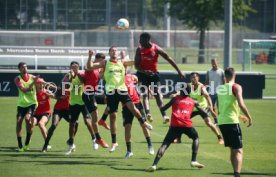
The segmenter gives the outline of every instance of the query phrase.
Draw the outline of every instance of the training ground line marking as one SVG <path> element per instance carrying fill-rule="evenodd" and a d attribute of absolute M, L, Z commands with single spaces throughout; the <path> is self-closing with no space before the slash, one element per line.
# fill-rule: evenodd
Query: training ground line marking
<path fill-rule="evenodd" d="M 223 159 L 225 158 L 220 158 L 220 157 L 210 153 L 203 151 L 199 151 L 202 153 L 207 156 L 220 160 L 225 161 L 223 162 L 227 162 L 226 163 L 231 165 L 230 161 Z M 241 168 L 247 172 L 258 173 L 262 173 L 249 168 Z M 151 134 L 155 135 L 156 136 L 165 138 L 164 137 L 164 136 L 156 132 L 152 131 L 151 130 Z M 190 146 L 188 144 L 184 144 L 185 147 L 190 149 Z"/>

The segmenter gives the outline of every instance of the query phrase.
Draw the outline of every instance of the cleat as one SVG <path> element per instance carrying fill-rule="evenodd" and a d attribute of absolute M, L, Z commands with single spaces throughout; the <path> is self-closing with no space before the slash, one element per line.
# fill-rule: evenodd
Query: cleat
<path fill-rule="evenodd" d="M 154 121 L 153 120 L 153 116 L 152 118 L 151 114 L 147 114 L 147 120 L 150 122 Z"/>
<path fill-rule="evenodd" d="M 72 153 L 70 152 L 75 152 L 76 148 L 75 144 L 71 144 L 73 145 L 69 145 L 69 147 L 65 154 L 66 155 L 68 155 Z"/>
<path fill-rule="evenodd" d="M 24 152 L 24 148 L 23 147 L 21 148 L 16 149 L 17 152 Z"/>
<path fill-rule="evenodd" d="M 170 118 L 168 116 L 164 116 L 163 119 L 163 124 L 166 124 L 170 122 Z"/>
<path fill-rule="evenodd" d="M 98 121 L 98 123 L 99 125 L 104 127 L 105 129 L 110 130 L 110 128 L 105 121 L 101 119 L 101 120 Z"/>
<path fill-rule="evenodd" d="M 154 155 L 155 152 L 153 147 L 151 146 L 148 147 L 149 153 L 150 155 Z"/>
<path fill-rule="evenodd" d="M 40 151 L 44 153 L 48 152 L 47 148 L 44 148 Z"/>
<path fill-rule="evenodd" d="M 191 162 L 191 167 L 196 167 L 200 169 L 200 168 L 204 168 L 204 165 L 199 163 L 200 162 L 194 161 Z"/>
<path fill-rule="evenodd" d="M 155 170 L 157 169 L 156 165 L 154 165 L 152 166 L 147 169 L 146 170 L 146 171 L 151 172 L 157 171 Z"/>
<path fill-rule="evenodd" d="M 92 141 L 92 146 L 94 150 L 97 150 L 99 147 L 98 143 L 97 145 L 97 140 L 95 139 L 93 140 Z"/>
<path fill-rule="evenodd" d="M 148 124 L 150 123 L 144 122 L 143 126 L 147 129 L 150 130 L 154 129 L 153 128 L 152 125 Z"/>
<path fill-rule="evenodd" d="M 98 140 L 96 139 L 95 143 L 99 144 L 100 146 L 104 148 L 108 148 L 110 146 L 102 139 Z"/>
<path fill-rule="evenodd" d="M 29 145 L 24 145 L 23 150 L 26 151 L 30 150 L 30 149 Z"/>
<path fill-rule="evenodd" d="M 118 143 L 112 143 L 111 149 L 109 151 L 110 153 L 115 151 L 118 146 L 119 146 Z"/>
<path fill-rule="evenodd" d="M 133 155 L 133 153 L 131 152 L 127 152 L 125 156 L 125 159 L 128 159 L 132 157 Z"/>
<path fill-rule="evenodd" d="M 224 144 L 224 140 L 221 138 L 218 139 L 218 144 L 223 145 Z"/>

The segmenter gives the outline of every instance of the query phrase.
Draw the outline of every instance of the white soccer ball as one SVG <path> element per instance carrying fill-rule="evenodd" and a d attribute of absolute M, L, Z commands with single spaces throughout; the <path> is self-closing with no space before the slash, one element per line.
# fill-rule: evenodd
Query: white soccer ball
<path fill-rule="evenodd" d="M 129 21 L 127 19 L 123 18 L 122 18 L 118 20 L 116 24 L 117 28 L 120 29 L 124 30 L 129 28 Z"/>

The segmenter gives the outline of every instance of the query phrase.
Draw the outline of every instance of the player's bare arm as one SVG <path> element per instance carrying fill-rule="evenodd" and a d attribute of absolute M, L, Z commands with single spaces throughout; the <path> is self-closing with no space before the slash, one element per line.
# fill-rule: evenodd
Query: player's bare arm
<path fill-rule="evenodd" d="M 92 57 L 94 53 L 92 50 L 89 50 L 88 53 L 88 59 L 86 65 L 87 70 L 90 70 L 93 65 Z"/>
<path fill-rule="evenodd" d="M 161 111 L 166 111 L 169 107 L 173 106 L 172 105 L 175 101 L 175 97 L 173 97 L 169 102 L 160 108 Z"/>
<path fill-rule="evenodd" d="M 91 62 L 91 64 L 90 68 L 86 68 L 89 70 L 91 70 L 101 68 L 105 68 L 106 62 L 106 60 L 102 60 L 99 62 Z"/>
<path fill-rule="evenodd" d="M 242 88 L 241 86 L 237 84 L 235 88 L 234 87 L 234 92 L 235 94 L 240 108 L 244 114 L 248 119 L 249 120 L 248 122 L 248 126 L 249 128 L 252 124 L 252 119 L 251 115 L 250 115 L 248 110 L 244 102 L 244 100 L 242 94 Z"/>
<path fill-rule="evenodd" d="M 32 91 L 32 89 L 34 85 L 39 77 L 39 75 L 35 76 L 31 75 L 32 79 L 33 77 L 33 82 L 27 87 L 25 87 L 21 84 L 16 86 L 20 89 L 23 93 L 25 93 L 31 91 Z M 16 84 L 16 79 L 18 78 L 15 78 L 15 82 Z"/>
<path fill-rule="evenodd" d="M 124 66 L 133 66 L 135 63 L 135 61 L 133 60 L 124 60 L 122 61 Z"/>
<path fill-rule="evenodd" d="M 210 97 L 208 92 L 207 91 L 205 87 L 203 87 L 202 90 L 202 95 L 206 98 L 208 105 L 210 109 L 210 111 L 213 117 L 216 118 L 217 116 L 218 115 L 214 112 L 213 107 L 213 105 Z"/>
<path fill-rule="evenodd" d="M 178 67 L 175 62 L 162 48 L 158 47 L 158 50 L 157 50 L 160 55 L 173 66 L 178 73 L 178 75 L 182 78 L 184 78 L 184 75 L 183 74 Z"/>

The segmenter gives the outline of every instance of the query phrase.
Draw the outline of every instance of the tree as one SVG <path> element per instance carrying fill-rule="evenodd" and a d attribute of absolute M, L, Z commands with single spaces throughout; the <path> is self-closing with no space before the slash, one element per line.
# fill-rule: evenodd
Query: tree
<path fill-rule="evenodd" d="M 170 15 L 177 17 L 179 20 L 183 20 L 186 25 L 191 28 L 198 30 L 200 35 L 199 40 L 199 46 L 198 63 L 204 63 L 205 47 L 204 43 L 205 41 L 205 34 L 206 30 L 209 30 L 212 23 L 216 24 L 223 19 L 224 15 L 224 0 L 164 0 L 164 2 L 170 2 L 171 6 L 170 11 Z M 251 0 L 233 0 L 233 20 L 240 20 L 248 16 L 248 12 L 254 12 L 254 9 L 251 8 Z"/>

